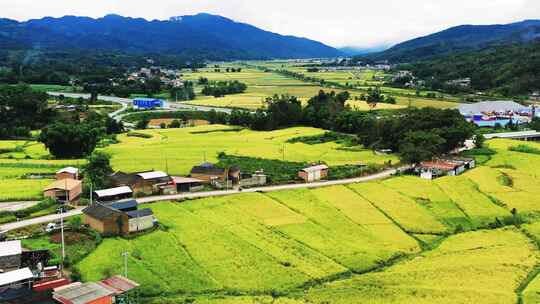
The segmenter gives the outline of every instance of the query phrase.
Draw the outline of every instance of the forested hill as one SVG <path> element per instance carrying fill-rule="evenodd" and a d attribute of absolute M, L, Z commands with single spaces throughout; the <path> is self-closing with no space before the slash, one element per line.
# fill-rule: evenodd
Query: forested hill
<path fill-rule="evenodd" d="M 88 49 L 134 53 L 155 53 L 159 54 L 203 57 L 216 60 L 239 59 L 299 58 L 332 57 L 343 55 L 341 51 L 313 40 L 290 36 L 285 36 L 263 30 L 247 24 L 241 23 L 219 16 L 204 14 L 176 17 L 166 21 L 153 20 L 149 21 L 139 18 L 131 18 L 114 15 L 110 15 L 97 19 L 86 17 L 67 16 L 60 18 L 49 17 L 23 22 L 0 18 L 0 49 L 30 49 L 34 50 L 67 49 L 81 50 Z"/>
<path fill-rule="evenodd" d="M 441 57 L 436 59 L 421 61 L 411 64 L 401 65 L 399 69 L 410 69 L 418 77 L 432 83 L 430 79 L 434 79 L 440 84 L 450 80 L 471 77 L 471 90 L 492 91 L 506 96 L 527 95 L 532 92 L 540 90 L 540 41 L 535 43 L 506 46 L 492 47 L 477 51 L 469 51 Z"/>
<path fill-rule="evenodd" d="M 374 60 L 388 60 L 392 62 L 413 62 L 418 60 L 427 59 L 443 55 L 459 52 L 482 49 L 489 46 L 498 45 L 505 45 L 519 43 L 529 43 L 540 39 L 540 20 L 525 20 L 525 21 L 502 25 L 464 25 L 450 28 L 446 30 L 423 37 L 414 39 L 398 44 L 391 48 L 385 51 L 369 55 L 365 57 Z"/>

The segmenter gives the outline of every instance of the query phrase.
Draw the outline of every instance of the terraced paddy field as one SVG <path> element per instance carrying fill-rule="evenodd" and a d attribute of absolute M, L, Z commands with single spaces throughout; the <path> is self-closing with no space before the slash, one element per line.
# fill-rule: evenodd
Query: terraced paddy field
<path fill-rule="evenodd" d="M 540 249 L 539 203 L 530 198 L 540 193 L 540 186 L 534 170 L 527 170 L 540 164 L 537 155 L 517 155 L 508 149 L 520 142 L 493 140 L 487 143 L 496 152 L 487 163 L 458 177 L 447 177 L 432 181 L 422 180 L 413 176 L 400 176 L 381 181 L 341 186 L 262 193 L 251 193 L 178 202 L 163 202 L 150 205 L 162 226 L 151 233 L 129 239 L 117 237 L 105 238 L 97 248 L 75 265 L 84 280 L 96 280 L 122 271 L 121 252 L 129 251 L 128 272 L 130 277 L 142 284 L 141 293 L 146 303 L 463 303 L 537 303 L 540 296 Z M 185 157 L 187 147 L 201 135 L 207 136 L 207 142 L 219 141 L 238 132 L 223 130 L 224 126 L 207 126 L 197 129 L 146 131 L 155 136 L 150 139 L 128 138 L 111 148 L 129 144 L 132 156 L 149 154 L 149 160 L 156 155 L 149 153 L 162 141 L 178 136 L 174 142 L 177 155 Z M 245 154 L 265 152 L 270 158 L 273 145 L 279 146 L 289 137 L 321 132 L 315 129 L 295 128 L 261 134 L 249 131 L 239 131 L 236 146 L 229 151 Z M 304 155 L 322 151 L 316 146 L 296 147 Z M 258 144 L 242 145 L 240 138 Z M 344 159 L 334 158 L 327 161 L 338 163 Z M 116 157 L 113 162 L 115 166 L 122 164 Z M 124 150 L 111 150 L 114 156 Z M 539 148 L 540 144 L 525 143 Z"/>

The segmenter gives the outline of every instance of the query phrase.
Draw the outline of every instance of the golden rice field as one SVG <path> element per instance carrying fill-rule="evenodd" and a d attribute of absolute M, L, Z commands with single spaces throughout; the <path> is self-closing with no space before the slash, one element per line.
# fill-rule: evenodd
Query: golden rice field
<path fill-rule="evenodd" d="M 286 161 L 314 162 L 323 161 L 331 165 L 337 165 L 363 163 L 383 163 L 391 159 L 393 163 L 398 161 L 395 156 L 377 156 L 371 150 L 353 151 L 340 150 L 340 145 L 336 143 L 329 143 L 314 145 L 309 145 L 302 143 L 286 144 L 287 140 L 295 137 L 322 134 L 323 130 L 312 128 L 298 127 L 269 132 L 260 132 L 248 130 L 234 131 L 234 127 L 219 125 L 211 125 L 180 129 L 146 130 L 141 132 L 154 136 L 150 138 L 130 137 L 124 135 L 119 136 L 120 143 L 108 147 L 104 150 L 112 155 L 112 164 L 114 169 L 131 172 L 154 169 L 161 170 L 168 168 L 170 174 L 188 174 L 192 167 L 205 161 L 213 162 L 217 160 L 218 153 L 223 152 L 233 155 L 255 157 L 260 157 L 268 159 L 283 159 L 283 155 Z"/>

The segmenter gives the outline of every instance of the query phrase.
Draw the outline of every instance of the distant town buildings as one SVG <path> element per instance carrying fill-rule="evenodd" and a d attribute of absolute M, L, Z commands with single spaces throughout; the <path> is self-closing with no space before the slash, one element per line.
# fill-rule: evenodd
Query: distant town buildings
<path fill-rule="evenodd" d="M 459 112 L 469 121 L 480 127 L 494 127 L 499 126 L 504 127 L 511 123 L 518 124 L 526 123 L 532 120 L 532 116 L 538 114 L 534 112 L 532 107 L 524 106 L 513 101 L 486 101 L 470 104 L 461 104 L 458 108 Z"/>
<path fill-rule="evenodd" d="M 446 84 L 450 86 L 453 86 L 463 88 L 467 88 L 471 87 L 471 78 L 467 78 L 469 77 L 465 78 L 452 80 L 447 81 Z"/>

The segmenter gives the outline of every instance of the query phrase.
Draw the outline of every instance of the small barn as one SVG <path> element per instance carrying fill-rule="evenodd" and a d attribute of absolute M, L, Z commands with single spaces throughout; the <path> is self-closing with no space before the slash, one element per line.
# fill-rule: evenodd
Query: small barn
<path fill-rule="evenodd" d="M 239 182 L 241 173 L 239 167 L 233 166 L 227 169 L 225 168 L 218 167 L 214 164 L 207 162 L 200 165 L 193 167 L 190 173 L 190 177 L 198 179 L 208 183 L 212 182 L 214 180 L 218 180 L 221 182 L 229 181 L 236 185 Z"/>
<path fill-rule="evenodd" d="M 107 202 L 124 199 L 130 198 L 133 196 L 133 192 L 130 187 L 126 186 L 120 186 L 122 187 L 117 187 L 108 189 L 98 190 L 94 191 L 94 195 L 97 200 L 101 202 Z"/>
<path fill-rule="evenodd" d="M 312 182 L 324 179 L 328 176 L 328 172 L 329 168 L 327 165 L 324 165 L 320 164 L 322 165 L 317 165 L 309 167 L 303 169 L 298 172 L 298 176 L 306 182 Z"/>
<path fill-rule="evenodd" d="M 138 210 L 126 212 L 129 220 L 129 231 L 130 233 L 134 232 L 143 231 L 154 227 L 156 220 L 151 209 L 142 209 Z"/>
<path fill-rule="evenodd" d="M 84 215 L 84 224 L 89 225 L 93 229 L 104 235 L 124 235 L 129 233 L 129 224 L 128 215 L 124 212 L 102 204 L 97 203 L 83 209 L 82 211 Z"/>
<path fill-rule="evenodd" d="M 21 261 L 22 249 L 20 240 L 10 241 L 0 242 L 0 270 L 5 271 L 16 269 L 19 269 L 21 265 Z"/>
<path fill-rule="evenodd" d="M 70 179 L 77 180 L 79 179 L 79 169 L 74 167 L 68 167 L 58 170 L 55 175 L 56 180 Z"/>
<path fill-rule="evenodd" d="M 16 287 L 27 286 L 30 290 L 34 277 L 34 276 L 30 268 L 21 268 L 23 269 L 18 269 L 8 272 L 0 273 L 0 295 L 7 288 L 12 287 Z"/>
<path fill-rule="evenodd" d="M 421 178 L 430 180 L 438 177 L 445 176 L 455 176 L 461 174 L 465 170 L 463 165 L 457 163 L 439 160 L 429 161 L 423 162 L 415 169 L 420 175 Z"/>
<path fill-rule="evenodd" d="M 177 192 L 193 192 L 202 190 L 204 187 L 204 181 L 199 179 L 187 177 L 175 177 L 177 176 L 173 177 L 174 181 L 175 185 L 176 183 Z"/>
<path fill-rule="evenodd" d="M 45 188 L 43 192 L 44 197 L 53 199 L 59 201 L 68 202 L 70 203 L 78 201 L 82 192 L 82 181 L 73 179 L 62 179 L 54 182 Z"/>
<path fill-rule="evenodd" d="M 149 195 L 156 193 L 160 193 L 160 187 L 166 186 L 174 184 L 173 179 L 166 173 L 162 171 L 150 171 L 150 172 L 137 173 L 138 179 L 132 187 L 135 193 L 143 193 Z M 171 194 L 170 192 L 166 194 Z"/>

